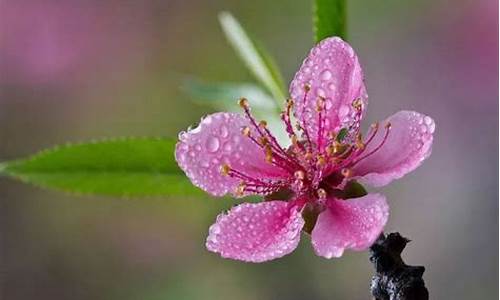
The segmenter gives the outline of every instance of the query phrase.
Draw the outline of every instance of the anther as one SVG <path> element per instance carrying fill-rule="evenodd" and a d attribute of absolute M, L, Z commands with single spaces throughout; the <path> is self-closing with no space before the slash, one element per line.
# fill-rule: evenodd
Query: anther
<path fill-rule="evenodd" d="M 290 98 L 288 99 L 287 99 L 286 103 L 289 108 L 293 107 L 294 103 L 294 101 Z"/>
<path fill-rule="evenodd" d="M 298 146 L 298 139 L 296 135 L 295 134 L 290 137 L 291 139 L 292 145 L 297 146 Z"/>
<path fill-rule="evenodd" d="M 265 137 L 259 137 L 259 141 L 262 146 L 265 146 L 269 144 L 269 140 Z"/>
<path fill-rule="evenodd" d="M 321 112 L 323 110 L 325 102 L 324 103 L 324 99 L 323 97 L 319 97 L 316 104 L 316 110 L 317 112 Z"/>
<path fill-rule="evenodd" d="M 244 136 L 248 137 L 250 134 L 250 127 L 246 126 L 244 127 L 243 127 L 241 131 Z"/>
<path fill-rule="evenodd" d="M 356 136 L 356 147 L 361 150 L 365 148 L 365 144 L 363 142 L 361 133 L 358 133 Z"/>
<path fill-rule="evenodd" d="M 346 178 L 348 178 L 352 176 L 352 170 L 347 168 L 345 168 L 341 170 L 341 174 Z"/>
<path fill-rule="evenodd" d="M 327 195 L 326 191 L 322 188 L 320 188 L 316 191 L 317 193 L 317 195 L 319 199 L 325 199 Z"/>
<path fill-rule="evenodd" d="M 312 153 L 310 152 L 306 152 L 304 156 L 307 161 L 308 159 L 308 161 L 312 159 Z"/>
<path fill-rule="evenodd" d="M 389 130 L 390 128 L 391 130 L 392 124 L 389 122 L 388 122 L 385 124 L 385 128 Z"/>
<path fill-rule="evenodd" d="M 273 155 L 273 153 L 271 147 L 268 145 L 266 145 L 265 148 L 265 159 L 268 163 L 272 163 Z"/>
<path fill-rule="evenodd" d="M 262 129 L 265 129 L 267 125 L 267 122 L 265 120 L 261 120 L 259 123 L 259 127 Z"/>
<path fill-rule="evenodd" d="M 220 171 L 223 176 L 228 176 L 231 169 L 229 165 L 227 164 L 223 164 L 222 166 L 221 164 Z"/>
<path fill-rule="evenodd" d="M 238 103 L 240 107 L 244 108 L 248 108 L 249 104 L 248 105 L 248 100 L 245 98 L 243 97 L 239 99 Z"/>
<path fill-rule="evenodd" d="M 324 156 L 322 155 L 318 155 L 317 158 L 317 164 L 318 166 L 322 166 L 326 165 L 326 160 Z"/>
<path fill-rule="evenodd" d="M 246 185 L 243 181 L 237 186 L 236 191 L 235 191 L 237 196 L 242 196 L 244 195 L 245 187 L 246 189 Z"/>
<path fill-rule="evenodd" d="M 356 110 L 361 111 L 362 109 L 363 102 L 362 102 L 361 98 L 357 98 L 359 99 L 355 99 L 352 103 L 352 105 Z"/>
<path fill-rule="evenodd" d="M 305 84 L 304 86 L 304 90 L 307 92 L 309 92 L 311 89 L 311 85 L 309 84 Z"/>
<path fill-rule="evenodd" d="M 295 171 L 294 176 L 296 179 L 303 180 L 305 178 L 305 174 L 304 171 L 300 170 L 296 170 L 298 171 Z"/>

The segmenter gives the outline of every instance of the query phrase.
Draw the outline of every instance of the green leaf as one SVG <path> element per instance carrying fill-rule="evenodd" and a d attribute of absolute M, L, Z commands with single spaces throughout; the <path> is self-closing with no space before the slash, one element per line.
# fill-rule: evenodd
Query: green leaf
<path fill-rule="evenodd" d="M 271 94 L 278 105 L 282 104 L 286 97 L 282 76 L 275 62 L 272 58 L 255 40 L 251 39 L 237 20 L 228 12 L 223 12 L 219 14 L 219 20 L 223 30 L 230 44 L 248 68 L 256 78 Z"/>
<path fill-rule="evenodd" d="M 204 104 L 211 104 L 219 108 L 232 111 L 234 110 L 241 111 L 241 107 L 237 103 L 239 98 L 243 97 L 248 98 L 252 106 L 252 108 L 269 112 L 277 110 L 278 108 L 273 101 L 271 96 L 256 85 L 249 83 L 205 83 L 194 79 L 190 79 L 185 81 L 182 87 L 197 103 Z"/>
<path fill-rule="evenodd" d="M 337 36 L 345 40 L 347 32 L 347 0 L 314 0 L 313 9 L 314 37 L 316 43 L 328 37 Z"/>
<path fill-rule="evenodd" d="M 203 195 L 204 193 L 193 186 L 178 167 L 174 158 L 175 140 L 163 138 L 120 138 L 57 146 L 51 149 L 45 150 L 25 159 L 7 162 L 0 164 L 0 172 L 6 175 L 37 186 L 78 194 L 130 197 L 155 196 L 190 196 Z"/>

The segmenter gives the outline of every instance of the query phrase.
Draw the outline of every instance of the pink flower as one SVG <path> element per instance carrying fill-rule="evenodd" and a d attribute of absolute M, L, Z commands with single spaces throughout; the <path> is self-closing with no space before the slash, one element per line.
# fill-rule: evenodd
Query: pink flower
<path fill-rule="evenodd" d="M 388 219 L 388 206 L 382 194 L 371 194 L 346 200 L 339 196 L 348 182 L 354 180 L 377 187 L 383 186 L 413 170 L 430 154 L 435 124 L 430 117 L 412 111 L 401 111 L 380 123 L 373 124 L 364 139 L 360 132 L 360 122 L 368 105 L 362 70 L 353 49 L 338 37 L 323 40 L 311 50 L 290 85 L 290 96 L 282 118 L 292 146 L 285 148 L 280 146 L 263 121 L 257 122 L 251 114 L 247 99 L 242 98 L 239 103 L 245 111 L 245 116 L 235 113 L 215 113 L 204 118 L 197 128 L 181 133 L 176 149 L 177 162 L 193 183 L 214 196 L 222 196 L 229 193 L 237 197 L 252 195 L 266 195 L 266 201 L 258 203 L 246 203 L 233 207 L 228 213 L 219 215 L 215 223 L 210 227 L 206 247 L 224 257 L 251 262 L 261 262 L 281 257 L 291 252 L 297 247 L 304 225 L 313 220 L 311 238 L 316 254 L 327 258 L 340 257 L 345 249 L 365 250 L 377 239 Z M 292 125 L 291 111 L 297 120 L 296 128 Z M 287 195 L 274 201 L 280 195 Z"/>

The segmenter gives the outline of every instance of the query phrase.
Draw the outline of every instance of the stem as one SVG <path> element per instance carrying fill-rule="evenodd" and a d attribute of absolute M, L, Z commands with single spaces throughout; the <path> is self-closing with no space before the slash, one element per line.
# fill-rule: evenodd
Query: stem
<path fill-rule="evenodd" d="M 425 270 L 424 266 L 410 266 L 405 264 L 401 257 L 401 253 L 410 240 L 406 239 L 396 232 L 386 236 L 382 233 L 374 244 L 370 248 L 370 261 L 373 263 L 376 273 L 372 278 L 371 285 L 371 292 L 375 300 L 429 300 L 429 294 L 422 277 Z"/>

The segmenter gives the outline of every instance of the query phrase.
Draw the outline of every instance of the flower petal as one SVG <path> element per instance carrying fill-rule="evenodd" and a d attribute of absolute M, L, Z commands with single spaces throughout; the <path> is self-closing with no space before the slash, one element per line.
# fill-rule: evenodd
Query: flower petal
<path fill-rule="evenodd" d="M 363 73 L 357 57 L 351 46 L 338 37 L 332 37 L 322 41 L 312 49 L 300 68 L 290 85 L 290 94 L 295 103 L 295 115 L 304 125 L 312 138 L 316 139 L 318 135 L 319 116 L 316 109 L 319 97 L 325 98 L 325 111 L 321 112 L 326 116 L 322 138 L 332 131 L 338 131 L 352 122 L 356 112 L 352 105 L 354 100 L 361 99 L 363 104 L 361 108 L 365 111 L 368 98 L 363 80 Z M 305 86 L 309 86 L 310 90 L 306 94 Z"/>
<path fill-rule="evenodd" d="M 340 257 L 343 253 L 345 249 L 364 250 L 372 245 L 382 231 L 387 221 L 389 208 L 383 195 L 379 194 L 369 194 L 363 197 L 344 200 L 340 200 L 332 198 L 327 200 L 327 208 L 319 215 L 311 236 L 313 246 L 317 255 L 327 258 Z"/>
<path fill-rule="evenodd" d="M 241 129 L 250 124 L 245 117 L 236 113 L 215 113 L 204 118 L 196 128 L 180 134 L 175 153 L 176 159 L 181 168 L 195 185 L 215 196 L 222 196 L 227 193 L 234 192 L 241 180 L 222 175 L 220 169 L 222 165 L 226 164 L 239 171 L 256 178 L 273 179 L 284 177 L 286 173 L 281 169 L 266 163 L 264 151 L 249 139 L 242 135 Z"/>
<path fill-rule="evenodd" d="M 244 203 L 233 208 L 226 214 L 219 215 L 215 224 L 210 227 L 206 245 L 209 251 L 219 253 L 222 257 L 251 262 L 261 262 L 270 260 L 281 257 L 292 252 L 298 245 L 300 238 L 300 233 L 304 223 L 300 212 L 296 206 L 291 206 L 290 203 L 283 201 L 269 201 L 258 203 Z"/>
<path fill-rule="evenodd" d="M 391 128 L 386 141 L 380 149 L 365 159 L 361 161 L 353 167 L 353 175 L 359 177 L 361 182 L 377 187 L 385 185 L 393 180 L 401 177 L 417 168 L 431 153 L 435 124 L 432 118 L 416 112 L 408 111 L 400 111 L 387 119 L 387 120 L 380 124 L 380 128 L 375 137 L 366 148 L 365 153 L 368 153 L 380 144 L 383 139 L 384 133 L 383 125 L 390 121 Z"/>

